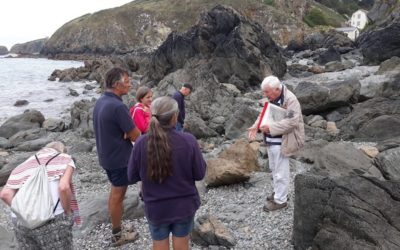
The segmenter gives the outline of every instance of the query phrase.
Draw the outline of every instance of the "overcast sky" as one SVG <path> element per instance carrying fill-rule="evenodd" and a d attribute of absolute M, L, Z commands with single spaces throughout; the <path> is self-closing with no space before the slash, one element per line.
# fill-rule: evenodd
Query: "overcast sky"
<path fill-rule="evenodd" d="M 10 50 L 11 46 L 18 43 L 22 43 L 51 36 L 55 31 L 68 21 L 88 13 L 93 13 L 103 9 L 117 7 L 132 1 L 132 0 L 48 0 L 2 0 L 0 3 L 0 46 L 5 46 Z"/>

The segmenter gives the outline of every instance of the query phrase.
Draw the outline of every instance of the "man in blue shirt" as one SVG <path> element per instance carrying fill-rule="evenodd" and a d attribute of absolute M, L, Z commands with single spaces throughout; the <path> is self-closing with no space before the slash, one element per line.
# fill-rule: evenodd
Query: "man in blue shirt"
<path fill-rule="evenodd" d="M 180 90 L 175 92 L 172 97 L 173 98 L 177 101 L 179 110 L 178 120 L 176 126 L 176 130 L 181 131 L 186 127 L 184 123 L 185 117 L 185 106 L 184 99 L 185 97 L 190 95 L 193 89 L 192 85 L 188 83 L 184 83 Z"/>
<path fill-rule="evenodd" d="M 138 236 L 137 232 L 130 230 L 121 230 L 121 221 L 123 213 L 123 202 L 128 185 L 127 170 L 127 165 L 132 148 L 132 143 L 140 135 L 140 131 L 136 128 L 130 116 L 128 108 L 122 101 L 121 97 L 128 93 L 131 85 L 128 72 L 120 68 L 113 68 L 107 72 L 105 80 L 105 92 L 96 102 L 93 113 L 93 124 L 99 161 L 100 165 L 104 168 L 111 184 L 111 187 L 108 205 L 112 226 L 112 231 L 111 246 L 118 246 L 136 240 Z"/>

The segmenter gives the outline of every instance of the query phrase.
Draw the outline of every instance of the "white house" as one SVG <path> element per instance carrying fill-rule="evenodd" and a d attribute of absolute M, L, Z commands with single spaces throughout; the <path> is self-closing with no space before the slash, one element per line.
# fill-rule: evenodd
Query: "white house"
<path fill-rule="evenodd" d="M 368 22 L 367 11 L 363 10 L 360 9 L 353 13 L 350 20 L 350 25 L 354 27 L 356 27 L 360 30 L 361 30 L 365 27 Z"/>
<path fill-rule="evenodd" d="M 334 30 L 339 31 L 345 33 L 350 39 L 354 41 L 358 36 L 359 35 L 359 31 L 357 27 L 340 27 L 342 28 L 337 28 Z"/>

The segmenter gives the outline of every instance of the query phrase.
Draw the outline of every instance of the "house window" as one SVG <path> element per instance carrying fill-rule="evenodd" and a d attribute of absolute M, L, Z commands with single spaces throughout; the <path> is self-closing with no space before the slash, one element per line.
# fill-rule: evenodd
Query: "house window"
<path fill-rule="evenodd" d="M 360 21 L 357 21 L 357 26 L 360 26 Z"/>
<path fill-rule="evenodd" d="M 358 19 L 361 19 L 361 14 L 359 12 L 358 16 Z"/>

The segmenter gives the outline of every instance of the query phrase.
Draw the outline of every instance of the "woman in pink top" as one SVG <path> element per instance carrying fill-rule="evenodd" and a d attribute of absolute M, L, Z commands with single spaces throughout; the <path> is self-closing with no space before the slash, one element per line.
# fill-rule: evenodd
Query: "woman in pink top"
<path fill-rule="evenodd" d="M 152 102 L 153 94 L 150 88 L 144 86 L 137 88 L 136 95 L 136 99 L 138 103 L 137 103 L 133 106 L 130 109 L 130 113 L 134 123 L 141 132 L 142 134 L 147 132 L 147 131 L 149 127 L 151 116 L 150 107 Z"/>

